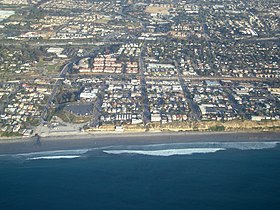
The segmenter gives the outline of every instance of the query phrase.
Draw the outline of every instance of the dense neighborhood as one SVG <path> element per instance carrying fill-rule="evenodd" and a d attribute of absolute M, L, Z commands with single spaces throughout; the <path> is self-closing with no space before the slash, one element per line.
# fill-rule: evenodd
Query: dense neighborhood
<path fill-rule="evenodd" d="M 44 136 L 94 132 L 136 132 L 174 130 L 178 131 L 199 130 L 219 131 L 241 129 L 280 129 L 280 56 L 279 52 L 280 24 L 280 5 L 277 0 L 259 1 L 235 0 L 201 0 L 187 1 L 165 0 L 111 0 L 107 1 L 97 0 L 0 0 L 0 136 L 31 136 L 37 134 Z"/>

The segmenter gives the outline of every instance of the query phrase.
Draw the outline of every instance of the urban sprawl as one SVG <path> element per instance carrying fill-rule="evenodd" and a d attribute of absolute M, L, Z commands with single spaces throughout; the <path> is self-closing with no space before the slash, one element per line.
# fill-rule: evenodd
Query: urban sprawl
<path fill-rule="evenodd" d="M 78 133 L 111 132 L 182 131 L 223 131 L 252 129 L 257 130 L 276 130 L 280 128 L 280 23 L 280 4 L 278 0 L 108 0 L 0 0 L 0 136 L 4 137 L 24 136 L 28 137 L 36 134 L 43 136 L 73 135 Z"/>

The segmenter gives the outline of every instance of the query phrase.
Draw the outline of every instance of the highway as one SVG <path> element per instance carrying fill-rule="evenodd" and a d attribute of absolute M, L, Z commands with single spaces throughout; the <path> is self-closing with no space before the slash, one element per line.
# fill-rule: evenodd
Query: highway
<path fill-rule="evenodd" d="M 221 81 L 221 80 L 225 81 L 248 82 L 252 81 L 250 82 L 257 81 L 255 82 L 275 81 L 279 81 L 280 79 L 280 78 L 268 78 L 248 77 L 231 77 L 213 76 L 209 77 L 205 76 L 192 76 L 188 77 L 183 75 L 181 77 L 187 81 L 198 81 L 196 80 L 202 81 L 206 80 L 213 81 Z M 178 77 L 176 76 L 161 77 L 145 76 L 146 80 L 150 80 L 159 81 L 164 80 L 171 81 L 178 80 Z M 32 82 L 39 77 L 37 76 L 39 75 L 31 76 L 23 76 L 17 75 L 17 78 L 20 78 L 20 81 L 27 82 Z M 42 75 L 44 76 L 40 76 L 40 79 L 64 79 L 62 78 L 61 78 L 57 75 L 50 75 L 46 76 Z M 80 75 L 76 74 L 72 74 L 70 78 L 79 78 Z M 100 74 L 95 74 L 93 75 L 98 75 L 103 76 L 101 75 L 107 76 L 111 74 L 105 73 L 98 73 Z M 5 84 L 5 83 L 9 84 L 11 82 L 3 81 L 1 83 Z"/>
<path fill-rule="evenodd" d="M 0 44 L 4 46 L 22 46 L 23 44 L 27 44 L 31 46 L 39 47 L 58 46 L 70 46 L 68 45 L 75 46 L 95 46 L 114 45 L 121 44 L 124 42 L 119 42 L 105 41 L 107 40 L 100 42 L 94 42 L 84 41 L 86 42 L 81 41 L 77 41 L 69 39 L 70 40 L 58 40 L 56 41 L 54 40 L 42 42 L 38 42 L 23 40 L 25 41 L 13 40 L 5 40 L 5 42 L 2 42 L 1 40 Z M 105 35 L 105 37 L 104 40 L 106 37 Z"/>

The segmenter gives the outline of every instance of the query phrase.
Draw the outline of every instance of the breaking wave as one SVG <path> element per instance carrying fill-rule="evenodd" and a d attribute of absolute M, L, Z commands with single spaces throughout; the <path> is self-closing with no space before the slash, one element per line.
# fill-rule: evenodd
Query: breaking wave
<path fill-rule="evenodd" d="M 199 142 L 193 143 L 177 143 L 161 144 L 143 145 L 121 146 L 112 147 L 102 151 L 105 152 L 103 153 L 116 155 L 125 154 L 152 155 L 153 156 L 164 156 L 183 155 L 187 155 L 207 153 L 213 153 L 218 151 L 231 149 L 244 150 L 253 150 L 270 149 L 276 147 L 279 142 Z"/>
<path fill-rule="evenodd" d="M 152 150 L 148 151 L 142 150 L 105 150 L 102 152 L 109 154 L 136 154 L 143 155 L 160 156 L 164 156 L 183 155 L 189 155 L 199 153 L 213 153 L 222 150 L 226 150 L 223 148 L 191 148 L 187 149 L 176 149 L 158 150 Z"/>
<path fill-rule="evenodd" d="M 196 148 L 221 148 L 230 149 L 247 150 L 268 149 L 270 149 L 276 147 L 279 142 L 189 142 L 187 143 L 174 143 L 158 144 L 138 145 L 130 145 L 114 146 L 109 149 L 114 148 L 114 150 L 119 149 L 126 150 L 124 149 L 133 150 L 154 150 L 175 149 Z"/>
<path fill-rule="evenodd" d="M 70 159 L 82 157 L 82 155 L 90 151 L 90 149 L 79 149 L 75 150 L 61 150 L 49 151 L 37 152 L 27 153 L 12 155 L 10 156 L 14 159 L 25 160 L 39 160 L 46 159 L 44 160 L 66 159 Z"/>
<path fill-rule="evenodd" d="M 67 155 L 65 156 L 43 156 L 39 157 L 27 158 L 27 160 L 49 160 L 64 159 L 72 159 L 82 157 L 78 155 Z"/>
<path fill-rule="evenodd" d="M 101 155 L 119 155 L 126 154 L 143 155 L 162 156 L 185 155 L 213 153 L 224 150 L 236 149 L 237 150 L 254 150 L 271 149 L 276 147 L 279 142 L 278 141 L 270 142 L 256 142 L 249 141 L 245 142 L 196 142 L 174 143 L 149 144 L 141 145 L 115 145 L 92 148 L 84 149 L 63 150 L 47 151 L 27 153 L 17 154 L 12 154 L 0 155 L 0 160 L 10 160 L 23 161 L 49 159 L 47 160 L 63 159 L 86 158 L 91 157 L 95 157 Z"/>

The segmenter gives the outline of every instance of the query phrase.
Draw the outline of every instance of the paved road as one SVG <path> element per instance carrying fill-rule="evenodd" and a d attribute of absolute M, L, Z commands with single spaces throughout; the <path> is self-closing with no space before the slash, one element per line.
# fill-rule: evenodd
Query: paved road
<path fill-rule="evenodd" d="M 145 126 L 149 123 L 151 119 L 151 115 L 149 106 L 149 102 L 147 94 L 146 84 L 145 75 L 144 76 L 145 70 L 145 65 L 143 60 L 143 56 L 145 45 L 144 43 L 143 46 L 142 46 L 139 58 L 139 67 L 140 75 L 141 89 L 143 100 L 143 121 Z"/>
<path fill-rule="evenodd" d="M 209 77 L 203 76 L 197 76 L 189 77 L 181 75 L 182 78 L 188 81 L 203 80 L 209 80 L 213 81 L 222 80 L 241 81 L 270 81 L 279 80 L 279 78 L 266 78 L 248 77 L 227 77 L 213 76 Z M 154 77 L 148 76 L 147 79 L 152 80 L 176 80 L 179 78 L 177 77 Z"/>
<path fill-rule="evenodd" d="M 192 120 L 197 120 L 201 119 L 201 113 L 199 108 L 197 104 L 193 102 L 192 97 L 191 99 L 191 94 L 182 75 L 182 73 L 177 61 L 175 60 L 174 62 L 177 69 L 178 74 L 178 78 L 184 93 L 190 109 L 189 116 Z"/>
<path fill-rule="evenodd" d="M 97 99 L 94 104 L 93 112 L 92 117 L 92 121 L 91 119 L 90 126 L 92 127 L 96 127 L 100 125 L 100 117 L 102 113 L 102 105 L 105 92 L 106 86 L 104 83 L 100 88 L 99 91 Z"/>
<path fill-rule="evenodd" d="M 23 44 L 27 44 L 31 46 L 40 47 L 40 46 L 44 47 L 53 46 L 70 46 L 68 45 L 75 46 L 95 46 L 112 45 L 123 44 L 123 42 L 110 42 L 112 41 L 106 42 L 107 41 L 99 42 L 81 42 L 68 39 L 70 40 L 60 41 L 54 42 L 56 41 L 37 42 L 31 41 L 17 41 L 13 40 L 9 41 L 10 40 L 5 40 L 5 42 L 1 41 L 0 42 L 1 45 L 8 46 L 22 46 Z"/>
<path fill-rule="evenodd" d="M 41 116 L 41 121 L 43 124 L 46 120 L 47 122 L 48 111 L 51 106 L 52 102 L 53 101 L 55 96 L 57 92 L 57 91 L 62 84 L 62 83 L 66 76 L 66 74 L 72 62 L 70 62 L 65 65 L 57 77 L 62 79 L 59 79 L 55 81 L 54 87 L 50 96 L 48 100 L 46 105 L 45 106 Z"/>
<path fill-rule="evenodd" d="M 279 81 L 280 79 L 280 78 L 267 78 L 247 77 L 217 77 L 213 76 L 209 77 L 203 76 L 199 76 L 189 77 L 181 75 L 187 81 L 194 81 L 198 80 L 202 81 L 205 80 L 216 81 L 220 80 L 233 81 L 247 82 L 252 81 Z M 161 80 L 165 80 L 169 81 L 178 80 L 178 78 L 177 76 L 173 77 L 159 77 L 145 76 L 146 80 L 156 80 L 154 81 Z M 17 78 L 21 78 L 21 81 L 28 82 L 33 82 L 35 78 L 36 80 L 38 77 L 38 75 L 34 76 L 17 76 Z M 62 79 L 56 75 L 49 75 L 47 76 L 40 76 L 40 79 Z M 111 75 L 115 75 L 115 73 L 113 74 L 104 73 L 94 74 L 96 75 L 107 75 L 105 76 Z M 73 78 L 78 78 L 81 76 L 78 74 L 74 74 L 70 76 Z M 8 84 L 10 83 L 8 82 L 4 81 L 6 82 L 0 82 L 4 84 Z M 88 74 L 89 76 L 91 75 L 89 74 Z"/>

